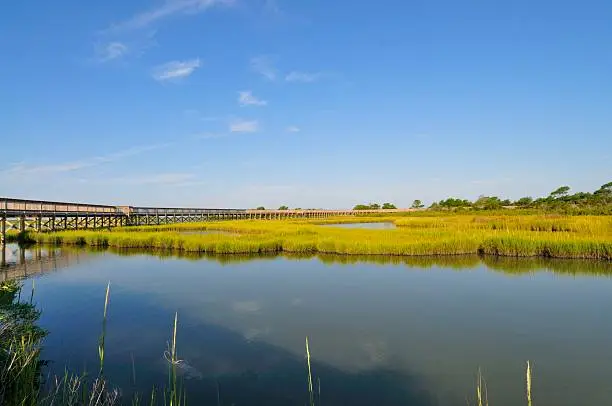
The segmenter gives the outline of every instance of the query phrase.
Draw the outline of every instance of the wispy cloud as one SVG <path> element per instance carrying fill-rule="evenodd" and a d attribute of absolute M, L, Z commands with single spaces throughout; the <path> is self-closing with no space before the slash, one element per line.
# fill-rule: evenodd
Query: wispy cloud
<path fill-rule="evenodd" d="M 267 101 L 259 99 L 253 95 L 251 91 L 250 90 L 248 91 L 242 91 L 238 92 L 239 95 L 238 100 L 239 104 L 243 106 L 253 105 L 254 106 L 263 106 L 267 105 Z"/>
<path fill-rule="evenodd" d="M 292 133 L 296 133 L 300 131 L 300 128 L 296 126 L 290 126 L 286 128 L 286 131 Z"/>
<path fill-rule="evenodd" d="M 170 142 L 165 144 L 159 144 L 144 146 L 138 146 L 119 151 L 102 156 L 98 156 L 86 159 L 55 164 L 43 165 L 29 165 L 22 163 L 16 164 L 5 170 L 0 172 L 3 175 L 20 176 L 35 175 L 40 176 L 67 172 L 71 172 L 104 164 L 113 162 L 125 158 L 138 155 L 145 152 L 170 146 Z"/>
<path fill-rule="evenodd" d="M 133 185 L 171 185 L 175 186 L 179 185 L 183 185 L 187 183 L 192 183 L 196 181 L 196 175 L 192 173 L 175 173 L 172 172 L 168 173 L 161 173 L 149 175 L 123 177 L 114 179 L 112 183 L 119 183 Z"/>
<path fill-rule="evenodd" d="M 228 5 L 233 3 L 233 0 L 166 0 L 160 6 L 140 13 L 135 15 L 131 18 L 121 22 L 112 25 L 105 31 L 118 31 L 136 29 L 141 29 L 149 26 L 162 20 L 179 14 L 188 15 L 192 15 L 204 12 L 214 6 L 221 5 Z"/>
<path fill-rule="evenodd" d="M 268 80 L 273 81 L 276 79 L 278 73 L 276 68 L 274 66 L 274 62 L 271 57 L 263 55 L 251 58 L 250 65 L 252 70 L 268 79 Z"/>
<path fill-rule="evenodd" d="M 155 67 L 152 72 L 152 76 L 155 80 L 159 81 L 178 80 L 190 76 L 195 70 L 201 66 L 201 62 L 199 58 L 181 61 L 172 61 Z"/>
<path fill-rule="evenodd" d="M 99 44 L 96 47 L 95 51 L 96 55 L 95 59 L 99 62 L 106 62 L 118 59 L 126 55 L 130 50 L 126 44 L 118 41 L 110 42 L 103 45 Z"/>
<path fill-rule="evenodd" d="M 310 73 L 306 72 L 292 71 L 284 77 L 287 82 L 299 82 L 308 83 L 317 81 L 324 77 L 324 74 L 321 72 Z"/>
<path fill-rule="evenodd" d="M 246 120 L 238 119 L 231 122 L 229 126 L 229 131 L 233 133 L 248 133 L 257 132 L 259 129 L 259 124 L 257 120 Z"/>
<path fill-rule="evenodd" d="M 114 61 L 125 60 L 129 58 L 138 57 L 143 55 L 145 51 L 157 45 L 155 38 L 157 30 L 145 30 L 131 33 L 119 36 L 112 33 L 99 33 L 98 38 L 93 45 L 94 54 L 92 58 L 93 62 L 104 63 Z"/>

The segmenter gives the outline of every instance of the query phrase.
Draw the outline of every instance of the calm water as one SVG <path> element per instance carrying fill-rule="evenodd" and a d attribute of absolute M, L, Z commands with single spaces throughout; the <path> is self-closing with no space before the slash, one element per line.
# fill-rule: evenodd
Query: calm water
<path fill-rule="evenodd" d="M 370 222 L 366 223 L 353 223 L 331 224 L 325 224 L 321 226 L 330 227 L 350 228 L 373 229 L 395 229 L 396 225 L 392 222 Z"/>
<path fill-rule="evenodd" d="M 465 405 L 466 397 L 473 398 L 475 374 L 480 366 L 487 380 L 491 406 L 523 405 L 525 360 L 532 359 L 536 405 L 572 406 L 584 404 L 602 405 L 612 403 L 612 323 L 609 316 L 612 305 L 612 279 L 603 274 L 611 269 L 609 262 L 479 259 L 475 257 L 429 258 L 372 258 L 369 263 L 355 257 L 319 257 L 315 258 L 259 257 L 180 258 L 168 256 L 70 250 L 35 250 L 25 253 L 13 252 L 3 277 L 15 277 L 27 273 L 26 290 L 36 278 L 36 301 L 44 311 L 39 323 L 50 331 L 43 354 L 51 370 L 62 374 L 65 365 L 76 370 L 95 370 L 106 283 L 112 281 L 106 348 L 106 370 L 113 382 L 129 393 L 134 358 L 137 387 L 143 391 L 166 382 L 167 367 L 162 354 L 170 337 L 174 311 L 179 311 L 178 356 L 185 361 L 182 370 L 191 404 L 217 404 L 217 382 L 222 405 L 303 405 L 307 403 L 303 339 L 309 336 L 315 382 L 320 379 L 322 405 Z"/>

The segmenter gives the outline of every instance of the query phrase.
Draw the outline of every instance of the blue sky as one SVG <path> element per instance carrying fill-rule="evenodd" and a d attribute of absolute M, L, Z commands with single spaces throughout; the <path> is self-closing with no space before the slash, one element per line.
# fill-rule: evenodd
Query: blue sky
<path fill-rule="evenodd" d="M 0 14 L 0 132 L 2 139 L 0 169 L 0 196 L 54 200 L 71 200 L 116 204 L 215 207 L 288 206 L 342 208 L 362 202 L 390 201 L 407 208 L 415 198 L 429 202 L 450 196 L 474 199 L 481 194 L 514 198 L 545 195 L 563 183 L 585 192 L 612 180 L 612 4 L 608 1 L 383 0 L 378 2 L 337 0 L 145 0 L 90 2 L 72 0 L 7 2 Z"/>

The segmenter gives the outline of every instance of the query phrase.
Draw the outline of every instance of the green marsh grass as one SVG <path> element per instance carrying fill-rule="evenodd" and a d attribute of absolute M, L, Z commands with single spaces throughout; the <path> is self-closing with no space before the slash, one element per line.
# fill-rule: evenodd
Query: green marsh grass
<path fill-rule="evenodd" d="M 40 243 L 78 245 L 101 247 L 153 249 L 216 254 L 309 253 L 320 253 L 350 255 L 386 255 L 401 256 L 483 254 L 496 256 L 527 257 L 576 258 L 606 260 L 612 260 L 612 216 L 503 216 L 458 215 L 427 217 L 423 216 L 394 218 L 388 217 L 360 218 L 369 221 L 394 221 L 398 228 L 389 230 L 353 229 L 320 226 L 321 221 L 296 219 L 280 220 L 244 220 L 208 223 L 186 223 L 170 225 L 120 228 L 109 231 L 88 231 L 84 230 L 37 234 L 32 236 Z M 210 234 L 185 234 L 180 231 L 195 231 L 218 230 L 232 233 Z M 326 220 L 326 224 L 336 221 L 348 222 L 346 218 Z"/>

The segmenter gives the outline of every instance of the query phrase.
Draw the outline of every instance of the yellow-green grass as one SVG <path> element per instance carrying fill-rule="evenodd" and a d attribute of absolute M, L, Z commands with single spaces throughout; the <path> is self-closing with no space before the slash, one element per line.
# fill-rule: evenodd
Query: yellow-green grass
<path fill-rule="evenodd" d="M 69 244 L 123 248 L 148 248 L 224 254 L 276 252 L 303 253 L 318 253 L 364 255 L 391 255 L 402 256 L 425 255 L 485 254 L 500 256 L 538 256 L 560 258 L 612 259 L 612 216 L 500 216 L 462 215 L 458 216 L 407 217 L 397 218 L 391 217 L 359 218 L 363 221 L 394 221 L 399 228 L 392 230 L 350 229 L 335 227 L 320 227 L 321 220 L 248 220 L 202 223 L 191 223 L 114 229 L 110 231 L 68 231 L 53 233 L 43 233 L 33 236 L 40 243 Z M 213 230 L 228 231 L 232 234 L 181 234 L 187 230 Z M 330 219 L 324 222 L 350 222 L 348 218 Z"/>

